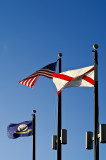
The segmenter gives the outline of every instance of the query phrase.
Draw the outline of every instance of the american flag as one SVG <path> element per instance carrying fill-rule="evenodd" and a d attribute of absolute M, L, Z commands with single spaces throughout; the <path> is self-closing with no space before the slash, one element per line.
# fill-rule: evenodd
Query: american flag
<path fill-rule="evenodd" d="M 48 65 L 47 65 L 39 70 L 35 72 L 26 78 L 18 82 L 18 83 L 31 87 L 29 88 L 33 88 L 34 85 L 39 76 L 44 76 L 51 79 L 53 78 L 53 73 L 55 73 L 56 66 L 57 62 L 53 62 L 55 63 L 52 63 Z"/>

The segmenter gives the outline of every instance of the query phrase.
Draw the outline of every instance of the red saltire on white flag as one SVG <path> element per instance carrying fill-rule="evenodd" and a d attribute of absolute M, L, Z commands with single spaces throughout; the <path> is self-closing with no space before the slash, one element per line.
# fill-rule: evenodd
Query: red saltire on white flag
<path fill-rule="evenodd" d="M 93 87 L 94 85 L 94 66 L 87 66 L 89 67 L 79 68 L 81 69 L 70 70 L 65 72 L 59 73 L 54 73 L 53 76 L 53 81 L 56 86 L 57 90 L 57 94 L 59 94 L 63 88 L 74 87 Z"/>

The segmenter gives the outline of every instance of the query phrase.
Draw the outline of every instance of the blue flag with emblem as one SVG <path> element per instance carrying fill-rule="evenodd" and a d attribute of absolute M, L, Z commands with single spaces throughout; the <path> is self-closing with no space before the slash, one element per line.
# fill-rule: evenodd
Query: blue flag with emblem
<path fill-rule="evenodd" d="M 16 124 L 10 124 L 7 128 L 7 134 L 9 138 L 14 139 L 19 138 L 17 137 L 22 137 L 31 136 L 33 134 L 32 131 L 32 121 L 26 121 Z"/>

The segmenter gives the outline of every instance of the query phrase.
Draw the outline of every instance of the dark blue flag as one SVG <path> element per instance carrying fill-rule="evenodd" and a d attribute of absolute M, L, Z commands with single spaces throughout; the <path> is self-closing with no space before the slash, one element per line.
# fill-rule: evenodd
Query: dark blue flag
<path fill-rule="evenodd" d="M 22 137 L 31 136 L 32 134 L 32 121 L 26 121 L 16 124 L 10 124 L 7 128 L 7 134 L 9 138 L 14 139 L 19 138 L 17 137 Z"/>

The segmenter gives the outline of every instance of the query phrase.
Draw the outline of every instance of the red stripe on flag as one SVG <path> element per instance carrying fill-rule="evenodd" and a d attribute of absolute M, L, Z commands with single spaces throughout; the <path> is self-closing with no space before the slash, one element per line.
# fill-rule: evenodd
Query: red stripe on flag
<path fill-rule="evenodd" d="M 39 76 L 37 76 L 33 82 L 32 81 L 31 88 L 33 88 L 33 86 L 37 80 Z"/>
<path fill-rule="evenodd" d="M 30 86 L 30 82 L 31 83 L 33 79 L 29 79 L 28 84 L 27 82 L 27 86 L 31 87 Z"/>
<path fill-rule="evenodd" d="M 23 84 L 26 85 L 27 84 L 29 80 L 25 80 L 27 81 Z"/>
<path fill-rule="evenodd" d="M 61 91 L 60 89 L 57 93 L 58 96 Z"/>
<path fill-rule="evenodd" d="M 83 76 L 85 77 L 81 78 L 85 80 L 93 85 L 94 85 L 94 80 L 91 78 L 85 75 Z"/>
<path fill-rule="evenodd" d="M 33 88 L 33 86 L 37 79 L 37 77 L 30 79 L 28 83 L 27 84 L 28 87 Z"/>
<path fill-rule="evenodd" d="M 54 72 L 53 77 L 58 78 L 63 80 L 70 81 L 74 79 L 73 77 L 69 77 L 69 76 L 57 73 L 55 73 Z"/>
<path fill-rule="evenodd" d="M 23 83 L 27 80 L 23 80 L 21 84 L 25 84 Z"/>
<path fill-rule="evenodd" d="M 94 70 L 94 67 L 92 67 L 89 71 L 85 73 L 85 74 L 90 72 Z"/>

